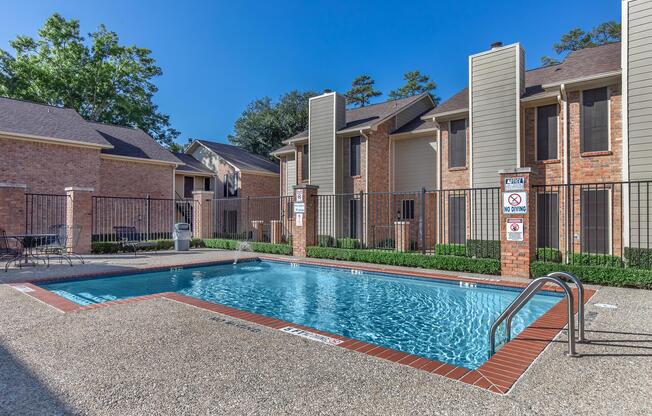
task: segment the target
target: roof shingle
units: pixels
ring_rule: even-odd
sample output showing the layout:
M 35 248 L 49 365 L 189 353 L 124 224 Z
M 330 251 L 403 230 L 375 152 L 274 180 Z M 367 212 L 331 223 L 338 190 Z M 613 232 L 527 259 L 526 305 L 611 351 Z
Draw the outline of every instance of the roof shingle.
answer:
M 108 142 L 114 147 L 110 149 L 103 149 L 101 153 L 110 155 L 131 157 L 152 160 L 175 163 L 182 163 L 173 154 L 164 148 L 152 138 L 140 129 L 100 123 L 87 123 L 94 129 Z
M 208 148 L 233 165 L 242 170 L 263 173 L 279 173 L 279 166 L 276 164 L 260 156 L 251 153 L 239 147 L 227 144 L 213 142 L 201 139 L 196 141 Z
M 205 173 L 209 174 L 213 173 L 209 168 L 204 165 L 198 160 L 191 155 L 183 153 L 176 153 L 176 152 L 172 154 L 184 164 L 178 166 L 177 169 L 179 171 L 191 172 L 196 173 Z

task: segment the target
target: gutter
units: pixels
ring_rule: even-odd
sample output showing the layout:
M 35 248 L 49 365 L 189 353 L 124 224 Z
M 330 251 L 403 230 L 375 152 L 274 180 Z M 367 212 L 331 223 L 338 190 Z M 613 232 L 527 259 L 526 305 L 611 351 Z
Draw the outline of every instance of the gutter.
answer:
M 621 76 L 622 72 L 621 70 L 616 70 L 584 77 L 577 78 L 553 83 L 541 85 L 543 89 L 559 88 L 563 85 L 566 87 L 571 86 L 575 84 L 592 81 L 599 80 L 606 78 Z

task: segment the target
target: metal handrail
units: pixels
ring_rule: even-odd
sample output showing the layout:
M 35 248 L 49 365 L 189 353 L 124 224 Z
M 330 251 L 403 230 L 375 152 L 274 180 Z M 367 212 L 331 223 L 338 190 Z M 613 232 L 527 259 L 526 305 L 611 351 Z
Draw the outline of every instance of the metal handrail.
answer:
M 571 280 L 577 287 L 579 301 L 578 302 L 578 324 L 579 334 L 577 342 L 585 342 L 586 340 L 584 334 L 584 305 L 583 301 L 584 297 L 584 288 L 578 277 L 566 272 L 552 272 L 546 276 L 557 278 L 561 280 L 564 278 Z M 505 329 L 507 341 L 511 340 L 511 326 L 513 318 L 521 308 L 520 306 L 509 314 L 505 322 Z M 536 291 L 530 291 L 528 295 L 521 301 L 522 305 L 526 304 L 534 295 Z
M 492 325 L 490 332 L 490 356 L 495 355 L 495 348 L 496 332 L 501 323 L 511 315 L 516 313 L 542 288 L 545 283 L 552 283 L 556 284 L 564 290 L 567 300 L 567 320 L 569 336 L 568 337 L 568 351 L 567 355 L 573 357 L 577 356 L 575 349 L 575 345 L 574 304 L 574 296 L 569 286 L 563 281 L 556 277 L 549 276 L 545 276 L 533 280 L 528 286 L 501 314 Z

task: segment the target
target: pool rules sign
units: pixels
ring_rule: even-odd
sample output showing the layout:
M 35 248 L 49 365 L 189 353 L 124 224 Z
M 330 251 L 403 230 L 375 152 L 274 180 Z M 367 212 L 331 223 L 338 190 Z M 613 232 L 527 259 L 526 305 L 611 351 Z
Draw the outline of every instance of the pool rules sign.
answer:
M 507 241 L 524 241 L 524 235 L 523 218 L 508 218 L 506 221 L 506 231 Z

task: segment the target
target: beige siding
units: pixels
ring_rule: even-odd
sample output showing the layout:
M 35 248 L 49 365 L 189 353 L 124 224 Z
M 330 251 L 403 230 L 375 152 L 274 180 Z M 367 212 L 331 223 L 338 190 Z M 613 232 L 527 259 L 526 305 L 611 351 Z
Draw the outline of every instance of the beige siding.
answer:
M 396 129 L 398 129 L 430 109 L 434 107 L 430 99 L 426 96 L 425 96 L 419 100 L 408 107 L 396 115 Z
M 517 166 L 518 118 L 519 93 L 522 88 L 523 66 L 522 60 L 523 54 L 520 46 L 514 45 L 471 57 L 470 67 L 471 77 L 470 105 L 471 109 L 473 187 L 493 187 L 499 185 L 498 170 Z
M 284 195 L 293 195 L 294 191 L 293 186 L 297 185 L 296 184 L 296 161 L 293 155 L 287 157 L 285 167 L 285 183 L 286 187 Z
M 629 159 L 630 180 L 647 180 L 652 179 L 652 120 L 652 0 L 631 0 L 623 6 L 628 8 L 627 59 L 628 73 L 627 77 L 628 113 Z
M 434 137 L 426 137 L 422 138 L 399 140 L 395 141 L 394 150 L 394 191 L 415 191 L 420 190 L 423 186 L 427 189 L 436 189 L 436 141 Z
M 319 193 L 331 194 L 335 191 L 334 176 L 335 126 L 334 120 L 335 98 L 335 94 L 330 94 L 317 97 L 310 100 L 309 146 L 310 158 L 310 183 L 319 186 Z

